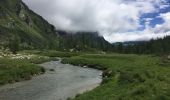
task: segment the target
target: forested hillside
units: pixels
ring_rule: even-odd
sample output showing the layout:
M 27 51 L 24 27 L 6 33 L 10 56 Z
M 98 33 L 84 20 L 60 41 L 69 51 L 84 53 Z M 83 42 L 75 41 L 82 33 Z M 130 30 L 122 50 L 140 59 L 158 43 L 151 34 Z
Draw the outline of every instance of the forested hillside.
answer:
M 99 36 L 98 37 L 98 33 L 90 32 L 77 32 L 76 34 L 72 34 L 68 32 L 62 31 L 57 31 L 54 26 L 50 24 L 40 16 L 35 13 L 28 8 L 21 0 L 1 0 L 0 3 L 0 46 L 5 48 L 20 49 L 22 50 L 27 49 L 52 49 L 56 50 L 77 51 L 83 51 L 90 50 L 88 51 L 102 50 L 106 51 L 111 50 L 112 46 L 111 44 L 106 41 L 103 37 Z M 62 34 L 65 33 L 67 34 Z
M 170 53 L 170 36 L 168 36 L 166 37 L 154 40 L 153 39 L 149 41 L 134 42 L 118 43 L 113 44 L 114 46 L 114 50 L 115 52 L 124 53 L 129 53 L 144 54 L 165 54 Z
M 58 36 L 55 32 L 55 28 L 40 16 L 36 14 L 30 10 L 28 8 L 21 0 L 1 0 L 0 3 L 0 40 L 1 46 L 6 46 L 12 42 L 17 40 L 20 42 L 19 44 L 22 49 L 27 49 L 46 48 L 56 47 L 58 44 Z
M 113 46 L 108 42 L 101 36 L 96 32 L 78 32 L 70 34 L 69 32 L 61 31 L 57 31 L 57 32 L 60 36 L 61 37 L 60 48 L 63 49 L 67 49 L 65 50 L 70 49 L 72 51 L 94 51 L 98 50 L 103 51 L 111 51 L 113 50 Z

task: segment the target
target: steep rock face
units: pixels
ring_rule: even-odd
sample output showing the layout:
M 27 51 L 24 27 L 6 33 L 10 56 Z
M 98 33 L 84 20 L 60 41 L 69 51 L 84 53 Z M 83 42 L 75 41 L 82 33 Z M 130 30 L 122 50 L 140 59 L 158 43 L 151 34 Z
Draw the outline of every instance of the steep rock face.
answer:
M 25 23 L 31 27 L 33 24 L 31 17 L 27 14 L 27 9 L 23 3 L 19 3 L 18 5 L 17 3 L 16 13 L 18 17 L 19 15 L 19 18 L 25 22 Z
M 1 38 L 4 37 L 8 38 L 5 44 L 7 45 L 10 41 L 8 41 L 12 38 L 19 37 L 21 42 L 21 47 L 28 48 L 28 47 L 35 48 L 48 48 L 57 47 L 58 43 L 58 36 L 56 32 L 55 33 L 55 28 L 40 16 L 35 13 L 28 8 L 21 0 L 0 0 L 0 41 L 3 42 L 5 41 Z M 24 46 L 27 45 L 27 47 Z M 52 40 L 51 38 L 52 36 Z

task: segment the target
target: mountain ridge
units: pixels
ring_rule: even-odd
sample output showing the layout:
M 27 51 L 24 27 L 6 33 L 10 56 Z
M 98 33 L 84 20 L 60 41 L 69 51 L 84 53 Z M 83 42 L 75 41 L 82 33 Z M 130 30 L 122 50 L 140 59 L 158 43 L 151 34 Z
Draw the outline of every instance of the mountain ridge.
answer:
M 75 49 L 75 45 L 81 45 L 82 48 L 77 51 L 81 51 L 81 49 L 87 50 L 87 48 L 90 48 L 102 50 L 106 50 L 106 46 L 100 46 L 100 42 L 105 44 L 110 48 L 112 48 L 112 45 L 103 38 L 100 37 L 102 36 L 95 35 L 99 33 L 93 34 L 93 32 L 75 32 L 75 34 L 71 34 L 71 32 L 62 31 L 56 30 L 56 29 L 53 25 L 48 23 L 43 17 L 30 10 L 28 6 L 20 0 L 12 0 L 14 1 L 8 0 L 1 0 L 0 3 L 0 45 L 6 47 L 7 47 L 11 40 L 15 40 L 16 36 L 19 39 L 20 43 L 20 48 L 23 49 L 48 49 L 63 50 L 67 49 L 67 50 L 71 49 Z M 95 41 L 88 39 L 88 41 L 83 41 L 85 40 L 81 39 L 85 37 L 88 37 L 92 39 L 92 38 L 97 41 Z M 67 36 L 63 36 L 62 32 L 63 32 L 67 33 L 65 35 Z M 71 44 L 69 43 L 73 41 L 75 41 L 74 43 L 75 44 Z M 94 42 L 92 43 L 87 43 L 85 42 Z M 76 37 L 76 40 L 80 42 L 77 42 L 75 40 Z M 95 45 L 90 45 L 92 44 L 97 44 Z M 88 35 L 91 34 L 90 36 Z

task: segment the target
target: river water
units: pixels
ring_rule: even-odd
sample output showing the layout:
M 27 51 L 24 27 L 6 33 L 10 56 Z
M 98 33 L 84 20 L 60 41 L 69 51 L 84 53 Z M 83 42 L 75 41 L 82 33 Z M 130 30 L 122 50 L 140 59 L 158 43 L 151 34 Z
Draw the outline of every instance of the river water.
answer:
M 100 75 L 102 72 L 98 70 L 88 68 L 84 68 L 67 64 L 63 64 L 59 62 L 61 61 L 52 61 L 50 62 L 49 62 L 41 64 L 41 66 L 42 66 L 47 70 L 45 74 L 35 77 L 32 80 L 10 84 L 0 87 L 0 100 L 65 100 L 69 97 L 75 97 L 77 93 L 78 94 L 91 90 L 97 87 L 101 83 L 102 79 Z

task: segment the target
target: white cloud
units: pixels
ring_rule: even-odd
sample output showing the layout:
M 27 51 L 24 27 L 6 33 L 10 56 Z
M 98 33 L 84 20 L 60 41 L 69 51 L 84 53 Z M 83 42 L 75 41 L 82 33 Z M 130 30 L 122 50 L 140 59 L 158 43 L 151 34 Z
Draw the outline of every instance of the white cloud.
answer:
M 168 8 L 170 5 L 162 5 L 158 8 L 163 9 Z
M 160 24 L 156 25 L 156 27 L 154 29 L 155 32 L 166 32 L 170 31 L 170 11 L 169 13 L 161 14 L 160 13 L 160 17 L 164 20 L 164 23 L 159 25 Z
M 164 3 L 164 0 L 49 0 L 23 0 L 27 5 L 36 12 L 41 15 L 51 23 L 55 25 L 57 29 L 69 30 L 74 31 L 99 31 L 103 36 L 108 37 L 114 37 L 113 40 L 121 41 L 130 40 L 134 40 L 138 34 L 139 33 L 129 34 L 128 36 L 128 31 L 136 31 L 140 26 L 141 28 L 140 21 L 140 16 L 144 13 L 149 13 L 158 11 L 158 8 L 155 7 L 155 5 L 160 6 Z M 118 36 L 122 36 L 124 37 L 118 39 L 114 39 L 116 35 Z M 113 41 L 107 38 L 106 38 L 107 40 L 111 41 Z
M 160 24 L 156 24 L 154 28 L 153 26 L 153 28 L 148 25 L 147 24 L 146 22 L 146 28 L 144 32 L 148 32 L 149 31 L 151 33 L 158 33 L 156 34 L 161 33 L 165 33 L 170 31 L 170 12 L 169 12 L 167 13 L 159 14 L 161 15 L 157 17 L 164 19 L 162 20 L 164 20 L 164 23 Z
M 58 28 L 68 30 L 80 30 L 101 31 L 115 32 L 120 31 L 135 30 L 139 25 L 138 19 L 139 17 L 139 10 L 143 8 L 141 7 L 137 7 L 140 3 L 136 5 L 135 4 L 129 5 L 131 4 L 125 4 L 120 0 L 68 0 L 50 0 L 50 2 L 47 0 L 24 0 L 30 7 L 31 8 L 44 17 L 51 23 L 55 25 Z M 150 8 L 150 4 L 149 6 L 147 2 L 147 12 Z M 45 8 L 46 5 L 50 5 L 46 7 Z M 143 3 L 140 4 L 143 5 Z
M 137 31 L 139 32 L 134 32 L 120 33 L 116 33 L 109 36 L 108 35 L 104 36 L 105 39 L 112 43 L 116 42 L 120 42 L 133 41 L 146 41 L 152 39 L 162 38 L 166 36 L 170 35 L 170 30 L 169 32 L 161 33 L 156 33 L 158 34 L 154 33 L 141 32 Z

